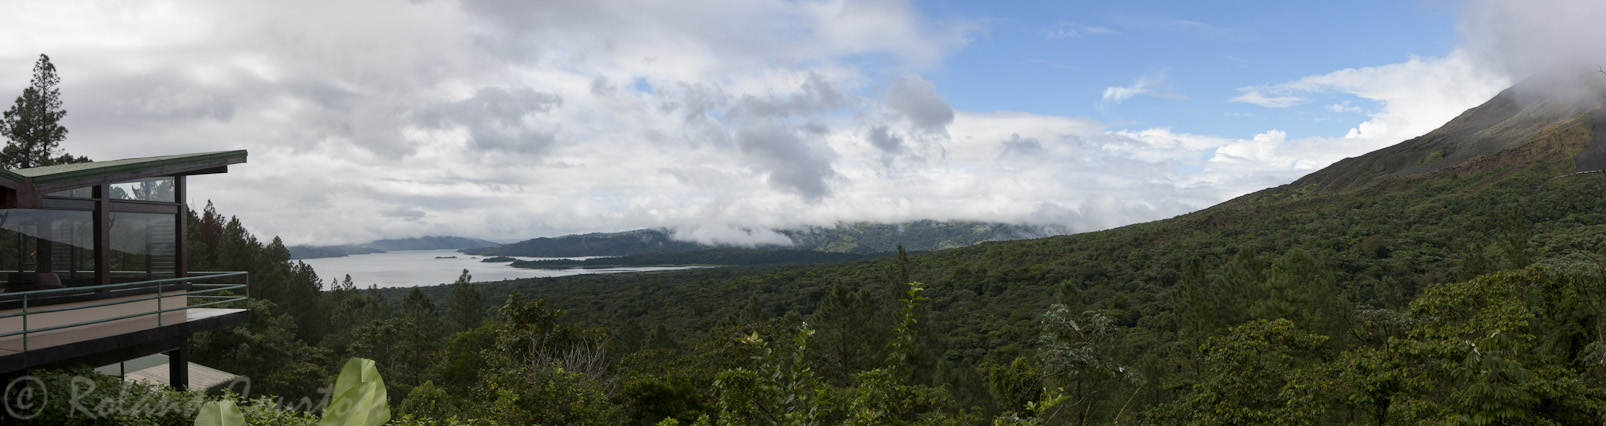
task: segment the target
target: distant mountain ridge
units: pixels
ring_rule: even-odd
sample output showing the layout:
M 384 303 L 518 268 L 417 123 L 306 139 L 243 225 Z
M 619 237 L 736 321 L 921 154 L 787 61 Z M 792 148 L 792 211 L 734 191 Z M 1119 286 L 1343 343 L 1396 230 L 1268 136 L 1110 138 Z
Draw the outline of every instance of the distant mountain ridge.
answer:
M 1574 171 L 1600 170 L 1606 163 L 1606 124 L 1601 121 L 1599 110 L 1606 98 L 1606 81 L 1594 70 L 1540 74 L 1527 78 L 1480 105 L 1464 112 L 1441 127 L 1421 136 L 1356 157 L 1344 159 L 1286 185 L 1257 192 L 1242 198 L 1250 199 L 1273 193 L 1332 193 L 1366 187 L 1394 177 L 1417 175 L 1465 164 L 1468 160 L 1511 149 L 1550 131 L 1567 128 L 1567 124 L 1582 124 L 1594 139 L 1581 152 L 1573 153 Z M 1514 159 L 1524 163 L 1529 159 Z
M 983 242 L 1028 239 L 1067 234 L 1069 230 L 1053 225 L 1031 225 L 988 222 L 922 220 L 895 224 L 882 224 L 863 222 L 838 224 L 830 227 L 814 226 L 773 230 L 793 241 L 793 245 L 760 245 L 759 249 L 800 250 L 834 253 L 864 254 L 894 252 L 900 243 L 908 251 L 929 251 L 968 246 Z M 467 254 L 491 256 L 564 257 L 575 256 L 620 256 L 661 252 L 699 250 L 727 246 L 675 240 L 675 230 L 659 228 L 611 233 L 596 233 L 538 238 L 499 246 L 459 250 Z
M 305 259 L 337 257 L 359 254 L 383 253 L 389 251 L 420 250 L 456 250 L 486 247 L 498 245 L 499 243 L 479 239 L 451 236 L 428 236 L 424 237 L 397 239 L 384 239 L 362 244 L 319 246 L 288 246 L 292 259 Z

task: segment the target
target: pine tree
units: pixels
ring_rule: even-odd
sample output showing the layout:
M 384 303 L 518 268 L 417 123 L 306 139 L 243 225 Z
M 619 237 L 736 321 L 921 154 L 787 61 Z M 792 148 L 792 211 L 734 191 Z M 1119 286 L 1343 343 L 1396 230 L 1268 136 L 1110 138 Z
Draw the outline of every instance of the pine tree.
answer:
M 1219 312 L 1222 316 L 1217 322 L 1226 328 L 1242 324 L 1250 319 L 1247 307 L 1262 297 L 1266 276 L 1266 266 L 1257 255 L 1258 250 L 1252 247 L 1238 248 L 1232 259 L 1223 269 L 1215 291 L 1217 303 L 1227 308 Z
M 30 84 L 16 100 L 11 108 L 3 113 L 3 118 L 0 122 L 0 132 L 7 140 L 7 144 L 0 152 L 0 167 L 15 169 L 88 161 L 88 159 L 57 152 L 59 144 L 65 139 L 68 131 L 60 122 L 66 114 L 60 100 L 60 90 L 56 86 L 61 81 L 47 55 L 41 54 L 33 69 L 33 76 Z
M 1199 348 L 1215 324 L 1215 298 L 1212 292 L 1220 289 L 1212 288 L 1206 277 L 1200 260 L 1195 258 L 1186 265 L 1173 292 L 1173 305 L 1181 323 L 1182 334 L 1186 335 L 1190 352 Z
M 832 288 L 813 315 L 810 324 L 814 326 L 819 334 L 817 347 L 821 349 L 829 359 L 835 361 L 840 373 L 849 374 L 870 368 L 871 363 L 878 360 L 877 349 L 885 339 L 884 333 L 876 332 L 886 327 L 874 321 L 880 309 L 861 291 L 854 291 L 839 280 Z
M 437 313 L 436 308 L 426 295 L 419 288 L 414 287 L 405 295 L 402 304 L 402 312 L 404 317 L 412 318 L 435 317 Z
M 478 326 L 483 319 L 484 309 L 481 303 L 481 295 L 479 289 L 472 284 L 472 276 L 467 269 L 464 269 L 460 276 L 452 286 L 452 297 L 446 313 L 456 330 L 469 330 Z
M 1328 336 L 1334 336 L 1341 332 L 1344 325 L 1342 315 L 1349 312 L 1336 293 L 1334 276 L 1312 256 L 1303 250 L 1297 248 L 1287 253 L 1270 268 L 1264 288 L 1265 297 L 1252 304 L 1250 310 L 1255 317 L 1265 319 L 1288 319 L 1301 329 Z
M 1531 237 L 1530 223 L 1521 208 L 1513 208 L 1502 221 L 1502 231 L 1497 239 L 1499 245 L 1506 257 L 1506 269 L 1522 269 L 1532 263 L 1532 257 L 1529 253 L 1528 244 Z

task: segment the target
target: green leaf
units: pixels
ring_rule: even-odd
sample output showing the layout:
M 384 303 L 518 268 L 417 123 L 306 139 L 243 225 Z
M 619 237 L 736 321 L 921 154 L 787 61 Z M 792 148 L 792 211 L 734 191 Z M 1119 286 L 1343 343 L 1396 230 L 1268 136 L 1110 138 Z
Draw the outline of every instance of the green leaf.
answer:
M 390 417 L 385 387 L 373 360 L 359 358 L 352 358 L 347 361 L 336 381 L 333 391 L 334 396 L 318 426 L 379 426 L 389 421 Z
M 195 426 L 242 426 L 246 424 L 243 414 L 232 400 L 224 399 L 224 400 L 209 402 L 203 405 L 194 423 Z

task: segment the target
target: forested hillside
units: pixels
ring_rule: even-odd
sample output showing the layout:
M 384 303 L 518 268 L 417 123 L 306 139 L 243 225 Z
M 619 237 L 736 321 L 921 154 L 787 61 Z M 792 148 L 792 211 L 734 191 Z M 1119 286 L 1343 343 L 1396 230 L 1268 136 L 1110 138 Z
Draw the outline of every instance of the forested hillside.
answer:
M 240 223 L 207 211 L 190 219 L 196 269 L 251 269 L 254 318 L 248 324 L 200 335 L 191 342 L 196 362 L 253 377 L 253 391 L 297 398 L 327 384 L 340 359 L 355 355 L 377 360 L 396 413 L 429 424 L 933 424 L 1597 424 L 1606 419 L 1606 207 L 1606 177 L 1579 161 L 1606 141 L 1606 112 L 1592 107 L 1543 127 L 1497 120 L 1501 129 L 1534 127 L 1511 146 L 1411 174 L 1384 167 L 1365 174 L 1353 168 L 1329 186 L 1299 183 L 1256 193 L 1196 213 L 1107 231 L 859 260 L 827 265 L 744 267 L 537 279 L 475 284 L 466 271 L 457 284 L 410 289 L 358 290 L 359 276 L 341 279 L 322 292 L 310 268 L 291 264 L 282 244 L 257 242 Z M 1543 98 L 1515 104 L 1518 116 L 1535 104 L 1550 110 Z M 1396 163 L 1384 153 L 1375 164 Z
M 1102 232 L 946 250 L 895 260 L 861 261 L 835 266 L 720 270 L 526 280 L 481 286 L 493 306 L 515 291 L 568 310 L 566 318 L 618 337 L 614 351 L 630 353 L 614 371 L 650 383 L 651 396 L 622 389 L 616 408 L 647 423 L 666 414 L 690 422 L 700 415 L 738 423 L 763 416 L 742 403 L 765 388 L 732 391 L 715 385 L 739 371 L 760 371 L 773 364 L 714 354 L 743 347 L 738 336 L 756 336 L 767 343 L 760 354 L 798 350 L 816 383 L 783 377 L 759 384 L 830 389 L 826 395 L 852 395 L 868 387 L 895 384 L 886 396 L 904 402 L 893 410 L 903 421 L 1011 418 L 1024 422 L 1091 424 L 1126 422 L 1172 424 L 1593 423 L 1606 416 L 1606 347 L 1601 300 L 1606 300 L 1606 178 L 1579 168 L 1581 155 L 1599 148 L 1605 116 L 1594 108 L 1525 134 L 1521 143 L 1415 174 L 1385 169 L 1332 188 L 1313 188 L 1309 182 L 1268 190 L 1186 216 Z M 900 349 L 894 330 L 904 281 L 925 283 L 913 330 L 918 349 L 888 364 Z M 836 410 L 830 419 L 851 420 L 853 401 L 816 402 Z M 906 367 L 913 373 L 891 382 L 863 372 Z M 808 340 L 787 336 L 805 323 L 816 333 Z M 642 403 L 669 398 L 682 412 Z M 443 301 L 444 287 L 423 290 Z

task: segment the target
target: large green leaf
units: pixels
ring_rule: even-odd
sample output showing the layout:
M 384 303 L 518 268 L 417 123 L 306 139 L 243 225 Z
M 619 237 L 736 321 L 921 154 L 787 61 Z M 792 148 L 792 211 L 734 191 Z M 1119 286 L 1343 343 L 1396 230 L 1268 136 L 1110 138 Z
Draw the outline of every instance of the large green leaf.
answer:
M 387 422 L 390 418 L 385 387 L 373 360 L 351 357 L 343 368 L 334 386 L 330 405 L 325 410 L 320 426 L 378 426 Z
M 231 399 L 209 402 L 203 405 L 194 423 L 195 426 L 242 426 L 246 424 L 242 413 Z

